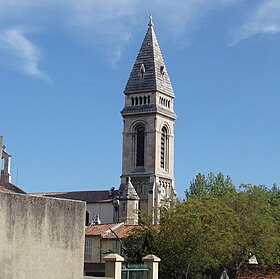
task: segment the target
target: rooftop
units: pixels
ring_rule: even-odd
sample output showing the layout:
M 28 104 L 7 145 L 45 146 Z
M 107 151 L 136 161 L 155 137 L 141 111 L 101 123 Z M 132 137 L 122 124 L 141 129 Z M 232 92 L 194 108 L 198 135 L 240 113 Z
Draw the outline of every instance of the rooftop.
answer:
M 99 236 L 102 238 L 112 239 L 119 238 L 124 238 L 131 234 L 133 229 L 139 227 L 139 225 L 128 225 L 124 223 L 111 223 L 109 224 L 97 224 L 91 225 L 87 227 L 85 232 L 86 236 Z
M 111 202 L 113 200 L 114 196 L 118 195 L 118 190 L 95 190 L 91 191 L 80 191 L 60 192 L 56 192 L 36 193 L 32 193 L 33 195 L 40 196 L 48 197 L 59 198 L 67 199 L 84 201 L 87 203 Z

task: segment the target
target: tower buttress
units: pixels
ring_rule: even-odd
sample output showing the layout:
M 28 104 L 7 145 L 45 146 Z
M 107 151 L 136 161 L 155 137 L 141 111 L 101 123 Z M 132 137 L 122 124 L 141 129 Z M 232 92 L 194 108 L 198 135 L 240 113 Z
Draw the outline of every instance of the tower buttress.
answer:
M 119 206 L 119 222 L 124 222 L 128 224 L 134 225 L 138 225 L 138 217 L 139 203 L 139 199 L 140 199 L 131 182 L 131 181 L 130 177 L 127 177 L 127 181 L 125 186 L 120 189 Z

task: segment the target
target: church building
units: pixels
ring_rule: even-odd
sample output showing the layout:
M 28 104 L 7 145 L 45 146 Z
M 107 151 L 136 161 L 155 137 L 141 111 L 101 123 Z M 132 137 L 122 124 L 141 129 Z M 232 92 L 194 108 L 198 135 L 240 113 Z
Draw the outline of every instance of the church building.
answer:
M 88 191 L 53 193 L 42 193 L 38 195 L 81 200 L 87 201 L 87 222 L 99 223 L 122 222 L 129 224 L 138 224 L 138 212 L 145 212 L 152 216 L 154 223 L 158 223 L 158 209 L 163 206 L 168 207 L 176 197 L 174 181 L 174 124 L 176 117 L 174 110 L 174 93 L 155 32 L 151 15 L 148 24 L 148 29 L 124 90 L 124 107 L 121 112 L 123 120 L 122 175 L 119 190 L 112 188 L 108 191 Z

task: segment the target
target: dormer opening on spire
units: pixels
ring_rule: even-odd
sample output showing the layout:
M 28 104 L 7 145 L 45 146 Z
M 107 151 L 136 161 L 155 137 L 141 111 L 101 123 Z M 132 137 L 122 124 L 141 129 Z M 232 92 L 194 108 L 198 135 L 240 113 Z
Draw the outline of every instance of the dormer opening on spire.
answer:
M 145 66 L 142 62 L 140 69 L 140 80 L 141 82 L 144 78 L 144 76 L 146 69 L 145 71 Z

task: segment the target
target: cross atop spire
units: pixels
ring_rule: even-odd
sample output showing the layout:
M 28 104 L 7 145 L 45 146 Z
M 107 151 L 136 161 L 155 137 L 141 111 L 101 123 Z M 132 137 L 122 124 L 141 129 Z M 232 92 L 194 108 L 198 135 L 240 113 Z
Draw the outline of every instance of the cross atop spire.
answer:
M 152 15 L 150 15 L 149 18 L 149 22 L 148 26 L 150 27 L 154 26 L 152 19 Z

